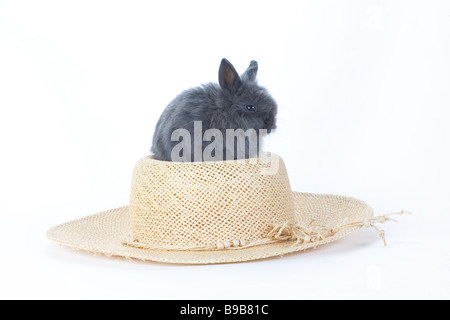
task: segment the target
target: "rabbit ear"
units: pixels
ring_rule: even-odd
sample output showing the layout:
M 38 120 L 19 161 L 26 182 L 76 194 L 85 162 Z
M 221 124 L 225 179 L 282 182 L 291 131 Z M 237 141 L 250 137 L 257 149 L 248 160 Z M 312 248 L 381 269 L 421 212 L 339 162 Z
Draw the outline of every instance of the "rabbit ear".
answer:
M 222 88 L 228 90 L 233 91 L 240 87 L 241 83 L 241 80 L 235 69 L 231 63 L 226 59 L 222 59 L 221 64 L 219 70 L 219 83 Z
M 258 63 L 254 60 L 252 60 L 249 66 L 242 76 L 242 78 L 244 78 L 250 81 L 255 81 L 258 69 Z

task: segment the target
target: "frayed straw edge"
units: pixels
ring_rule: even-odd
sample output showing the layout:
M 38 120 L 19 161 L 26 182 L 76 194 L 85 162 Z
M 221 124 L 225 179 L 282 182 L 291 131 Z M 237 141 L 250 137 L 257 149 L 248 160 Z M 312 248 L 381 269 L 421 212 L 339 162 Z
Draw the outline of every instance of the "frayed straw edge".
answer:
M 242 239 L 219 241 L 215 245 L 203 246 L 174 246 L 160 245 L 141 243 L 130 234 L 122 240 L 122 244 L 132 247 L 143 249 L 180 251 L 203 250 L 229 250 L 246 248 L 255 246 L 284 241 L 295 241 L 292 246 L 296 246 L 304 244 L 317 243 L 333 236 L 343 230 L 362 227 L 373 228 L 377 231 L 377 235 L 382 239 L 385 246 L 387 246 L 384 231 L 376 226 L 377 223 L 384 223 L 390 221 L 399 222 L 391 217 L 393 215 L 413 214 L 410 212 L 402 210 L 402 211 L 375 216 L 358 221 L 341 225 L 333 228 L 318 225 L 314 225 L 315 221 L 313 219 L 308 226 L 303 226 L 286 222 L 275 226 L 270 230 L 265 238 L 250 241 Z

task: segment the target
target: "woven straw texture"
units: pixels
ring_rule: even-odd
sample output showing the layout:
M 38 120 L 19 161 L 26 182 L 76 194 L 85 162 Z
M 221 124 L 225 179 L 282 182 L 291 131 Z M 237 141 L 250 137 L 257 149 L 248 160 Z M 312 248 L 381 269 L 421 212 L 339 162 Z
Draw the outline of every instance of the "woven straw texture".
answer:
M 265 238 L 269 231 L 277 225 L 286 223 L 295 224 L 296 220 L 293 197 L 284 163 L 279 157 L 273 158 L 278 168 L 277 174 L 263 174 L 263 170 L 274 163 L 254 160 L 194 163 L 179 163 L 159 161 L 146 157 L 137 163 L 134 171 L 130 201 L 130 211 L 132 227 L 132 235 L 135 241 L 166 249 L 215 247 L 218 241 L 241 241 L 245 243 Z
M 249 261 L 287 254 L 326 244 L 345 237 L 362 226 L 358 224 L 348 228 L 342 228 L 334 235 L 306 243 L 299 243 L 295 240 L 281 241 L 234 250 L 189 250 L 185 251 L 144 249 L 130 246 L 123 244 L 123 238 L 127 236 L 130 229 L 129 207 L 121 207 L 53 227 L 48 231 L 47 236 L 51 239 L 63 245 L 97 254 L 169 263 L 202 264 L 223 263 Z M 303 193 L 294 193 L 295 211 L 302 214 L 305 221 L 312 221 L 319 224 L 327 225 L 332 228 L 353 220 L 358 221 L 371 216 L 371 209 L 362 201 L 349 197 Z M 349 214 L 349 206 L 352 210 Z
M 363 226 L 370 226 L 380 218 L 374 218 L 372 209 L 364 202 L 350 197 L 292 192 L 285 166 L 281 158 L 273 155 L 271 159 L 265 158 L 236 161 L 189 163 L 161 162 L 146 156 L 137 163 L 133 175 L 129 206 L 111 210 L 53 227 L 46 233 L 49 238 L 61 244 L 95 253 L 162 262 L 200 264 L 247 261 L 281 255 L 325 244 L 341 238 Z M 276 170 L 269 174 L 271 166 L 276 166 Z

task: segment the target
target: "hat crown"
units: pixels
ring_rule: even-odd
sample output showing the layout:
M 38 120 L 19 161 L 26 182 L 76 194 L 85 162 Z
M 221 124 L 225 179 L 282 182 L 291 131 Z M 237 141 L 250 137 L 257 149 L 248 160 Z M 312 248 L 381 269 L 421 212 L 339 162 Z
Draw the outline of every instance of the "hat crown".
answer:
M 276 225 L 286 223 L 295 223 L 294 200 L 284 162 L 280 157 L 272 153 L 252 159 L 210 162 L 169 162 L 156 160 L 151 156 L 143 158 L 136 164 L 133 175 L 129 209 L 131 233 L 136 242 L 166 249 L 175 248 L 198 248 L 214 246 L 240 246 L 266 237 L 267 233 Z

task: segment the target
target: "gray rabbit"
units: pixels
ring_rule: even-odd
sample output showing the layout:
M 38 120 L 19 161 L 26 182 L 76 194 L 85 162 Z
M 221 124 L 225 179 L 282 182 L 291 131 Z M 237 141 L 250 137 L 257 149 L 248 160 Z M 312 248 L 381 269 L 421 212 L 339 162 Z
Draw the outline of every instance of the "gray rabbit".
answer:
M 257 61 L 251 61 L 249 67 L 240 77 L 232 64 L 226 59 L 222 59 L 219 70 L 219 85 L 215 83 L 210 83 L 184 91 L 171 102 L 163 112 L 156 126 L 153 138 L 152 151 L 156 159 L 166 161 L 203 161 L 226 160 L 257 157 L 259 153 L 262 138 L 276 128 L 277 105 L 266 89 L 258 85 L 256 81 L 258 66 Z

